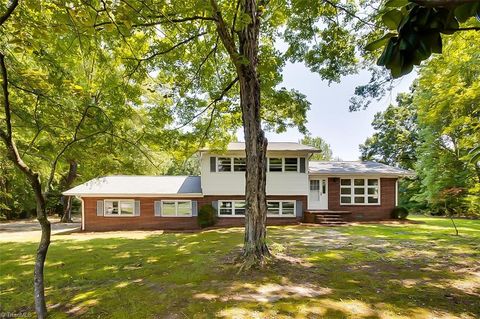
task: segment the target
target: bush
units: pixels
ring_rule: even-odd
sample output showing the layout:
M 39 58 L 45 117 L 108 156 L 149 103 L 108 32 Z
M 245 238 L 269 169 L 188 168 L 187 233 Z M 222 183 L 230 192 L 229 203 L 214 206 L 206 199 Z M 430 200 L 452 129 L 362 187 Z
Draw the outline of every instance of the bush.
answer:
M 205 205 L 200 208 L 200 209 L 198 213 L 198 218 L 197 218 L 199 226 L 202 228 L 209 227 L 215 225 L 217 220 L 217 212 L 215 208 L 211 205 Z
M 391 215 L 393 219 L 406 219 L 407 215 L 408 217 L 409 212 L 406 207 L 398 206 L 394 208 Z

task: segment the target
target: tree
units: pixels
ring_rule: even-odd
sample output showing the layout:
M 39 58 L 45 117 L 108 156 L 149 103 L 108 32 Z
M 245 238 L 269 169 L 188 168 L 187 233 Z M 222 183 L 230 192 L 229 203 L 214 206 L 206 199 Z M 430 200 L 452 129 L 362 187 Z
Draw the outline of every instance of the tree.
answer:
M 432 53 L 442 53 L 442 34 L 446 35 L 461 31 L 475 30 L 480 31 L 480 23 L 467 20 L 476 16 L 480 21 L 480 3 L 476 0 L 459 0 L 455 1 L 435 0 L 391 0 L 385 2 L 384 6 L 379 13 L 383 23 L 389 31 L 380 38 L 368 44 L 365 50 L 375 50 L 383 47 L 383 51 L 377 62 L 379 66 L 384 66 L 391 71 L 391 75 L 396 78 L 411 72 L 414 66 L 429 58 Z
M 267 129 L 280 131 L 289 126 L 297 126 L 304 132 L 303 122 L 309 105 L 302 94 L 296 91 L 278 87 L 282 79 L 281 72 L 286 61 L 303 62 L 313 71 L 319 73 L 323 80 L 339 81 L 342 76 L 356 72 L 358 60 L 355 51 L 361 45 L 352 33 L 361 33 L 362 27 L 372 28 L 373 24 L 356 14 L 357 7 L 350 2 L 330 1 L 301 2 L 295 1 L 264 1 L 240 0 L 235 2 L 211 0 L 207 2 L 189 1 L 162 2 L 146 0 L 134 0 L 111 3 L 104 1 L 75 7 L 76 14 L 91 16 L 83 26 L 102 30 L 104 37 L 130 44 L 135 49 L 122 52 L 129 72 L 146 76 L 158 71 L 158 79 L 163 85 L 166 95 L 172 99 L 173 107 L 182 111 L 185 115 L 181 125 L 191 125 L 195 120 L 208 123 L 207 127 L 218 126 L 233 128 L 239 125 L 243 125 L 246 149 L 246 200 L 245 235 L 243 253 L 244 267 L 261 264 L 269 253 L 266 243 L 266 215 L 267 211 L 265 190 L 267 141 L 264 135 L 262 121 Z M 281 39 L 288 45 L 284 53 L 275 47 L 277 39 Z
M 302 144 L 312 146 L 322 151 L 320 152 L 322 153 L 317 153 L 311 156 L 309 160 L 324 161 L 328 161 L 332 160 L 333 156 L 332 155 L 332 151 L 329 144 L 323 139 L 320 137 L 314 137 L 306 135 L 300 142 Z
M 417 118 L 417 112 L 415 107 L 412 102 L 413 94 L 403 93 L 397 96 L 397 106 L 393 105 L 388 106 L 386 110 L 375 115 L 372 125 L 375 131 L 372 137 L 367 138 L 364 144 L 360 145 L 361 156 L 362 160 L 372 160 L 390 165 L 397 166 L 406 169 L 413 169 L 417 159 L 416 153 L 419 142 Z

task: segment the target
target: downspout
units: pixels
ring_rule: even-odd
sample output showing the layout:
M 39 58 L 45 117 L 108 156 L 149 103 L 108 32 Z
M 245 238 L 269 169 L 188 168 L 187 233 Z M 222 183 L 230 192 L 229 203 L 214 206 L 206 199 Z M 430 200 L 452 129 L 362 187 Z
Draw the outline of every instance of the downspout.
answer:
M 399 194 L 398 189 L 399 185 L 398 180 L 398 176 L 395 183 L 395 205 L 397 208 L 398 204 L 398 198 Z
M 85 229 L 85 220 L 84 205 L 84 201 L 82 197 L 76 196 L 81 202 L 81 231 L 84 231 Z

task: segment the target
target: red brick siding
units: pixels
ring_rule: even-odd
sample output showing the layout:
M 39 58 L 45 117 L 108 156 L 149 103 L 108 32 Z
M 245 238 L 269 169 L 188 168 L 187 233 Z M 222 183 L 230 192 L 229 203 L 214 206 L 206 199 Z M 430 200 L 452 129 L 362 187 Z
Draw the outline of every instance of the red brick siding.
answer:
M 335 211 L 348 211 L 352 212 L 351 218 L 354 220 L 374 220 L 389 219 L 391 212 L 395 206 L 395 194 L 396 178 L 380 178 L 380 205 L 340 205 L 340 178 L 328 178 L 328 209 Z
M 154 216 L 154 201 L 165 200 L 182 200 L 179 198 L 127 197 L 130 199 L 140 200 L 140 216 L 124 217 L 108 217 L 96 215 L 96 204 L 98 200 L 103 200 L 104 198 L 97 198 L 89 197 L 84 199 L 85 231 L 92 231 L 125 230 L 147 230 L 151 229 L 180 230 L 198 229 L 197 217 L 164 217 Z M 203 205 L 210 204 L 214 201 L 233 199 L 243 199 L 243 196 L 206 196 L 202 198 L 182 198 L 197 201 L 199 210 Z M 218 219 L 218 226 L 244 226 L 244 217 L 224 217 Z M 267 219 L 267 225 L 273 225 L 292 224 L 301 221 L 294 217 L 288 218 L 271 218 Z M 301 200 L 303 209 L 306 210 L 307 200 L 307 196 L 269 196 L 268 200 Z M 122 199 L 119 196 L 114 198 Z

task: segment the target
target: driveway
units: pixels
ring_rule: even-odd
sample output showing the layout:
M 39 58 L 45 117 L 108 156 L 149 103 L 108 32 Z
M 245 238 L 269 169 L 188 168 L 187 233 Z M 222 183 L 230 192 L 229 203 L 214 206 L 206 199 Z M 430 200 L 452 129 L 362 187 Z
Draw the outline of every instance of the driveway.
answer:
M 30 220 L 26 221 L 19 221 L 3 223 L 0 223 L 0 242 L 7 242 L 30 241 L 39 241 L 41 234 L 41 230 L 40 225 L 37 220 Z M 52 236 L 58 234 L 62 234 L 76 231 L 80 230 L 81 225 L 80 221 L 76 221 L 72 223 L 60 223 L 58 218 L 53 218 L 48 220 L 50 220 L 52 227 Z

